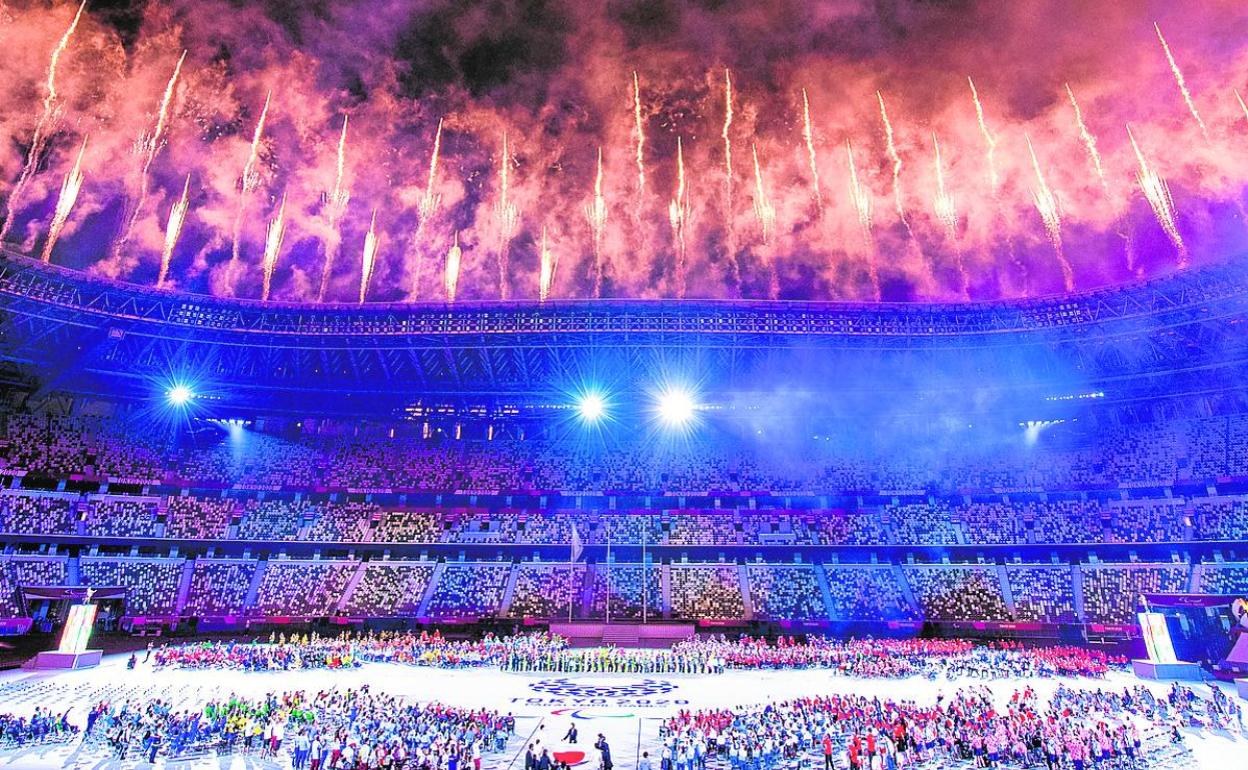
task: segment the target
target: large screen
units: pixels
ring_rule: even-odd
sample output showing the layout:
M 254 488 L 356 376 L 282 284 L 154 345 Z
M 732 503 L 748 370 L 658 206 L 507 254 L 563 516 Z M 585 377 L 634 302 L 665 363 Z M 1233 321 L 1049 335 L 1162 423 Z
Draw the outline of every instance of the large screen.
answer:
M 57 652 L 76 654 L 85 652 L 92 632 L 98 606 L 94 604 L 76 604 L 71 606 Z
M 1173 663 L 1177 661 L 1165 615 L 1157 612 L 1140 612 L 1138 618 L 1150 661 L 1157 663 Z

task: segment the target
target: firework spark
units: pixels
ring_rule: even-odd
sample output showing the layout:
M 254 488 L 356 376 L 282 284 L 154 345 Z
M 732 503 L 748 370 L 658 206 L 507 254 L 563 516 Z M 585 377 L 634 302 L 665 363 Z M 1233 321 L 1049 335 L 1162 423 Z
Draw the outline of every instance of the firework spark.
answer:
M 423 229 L 436 212 L 442 197 L 434 192 L 437 176 L 440 153 L 440 148 L 443 125 L 443 120 L 439 119 L 431 152 L 426 186 L 420 201 L 418 210 L 420 217 L 418 225 L 418 232 Z
M 1209 137 L 1207 128 L 1197 109 L 1190 91 L 1187 85 L 1183 74 L 1167 42 L 1160 29 L 1159 24 L 1155 23 L 1154 27 L 1159 41 L 1162 47 L 1177 85 L 1185 103 L 1191 115 L 1200 129 L 1207 142 Z
M 646 188 L 646 171 L 644 159 L 645 136 L 641 105 L 641 101 L 638 76 L 635 70 L 633 76 L 633 107 L 635 138 L 635 153 L 637 173 L 637 207 L 638 217 L 644 203 Z
M 63 181 L 46 242 L 42 254 L 42 261 L 46 263 L 50 262 L 51 255 L 54 247 L 61 234 L 76 201 L 84 179 L 82 168 L 82 162 L 87 145 L 87 138 L 85 137 L 71 169 Z
M 260 181 L 258 169 L 259 153 L 271 97 L 271 91 L 266 94 L 265 101 L 254 131 L 247 158 L 242 172 L 237 211 L 233 230 L 231 259 L 233 263 L 237 263 L 240 257 L 242 224 L 251 192 L 255 190 Z
M 806 89 L 802 88 L 803 114 L 803 138 L 805 143 L 811 177 L 812 194 L 815 200 L 818 213 L 821 217 L 824 210 L 817 164 L 809 102 Z
M 42 111 L 34 129 L 23 166 L 6 203 L 6 215 L 4 221 L 0 226 L 0 240 L 6 238 L 12 227 L 19 204 L 28 183 L 37 172 L 39 161 L 56 118 L 56 110 L 58 99 L 56 77 L 60 59 L 66 50 L 86 7 L 86 0 L 82 1 L 69 26 L 58 41 L 51 54 L 45 85 L 45 94 L 42 103 Z
M 1081 140 L 1087 152 L 1100 184 L 1108 195 L 1109 189 L 1105 173 L 1095 137 L 1091 133 L 1084 120 L 1082 111 L 1069 84 L 1065 84 L 1065 88 L 1074 112 L 1075 122 Z
M 902 161 L 896 147 L 894 130 L 888 115 L 884 99 L 881 92 L 877 91 L 877 97 L 886 140 L 886 151 L 891 163 L 892 185 L 895 209 L 900 220 L 909 231 L 909 224 L 903 201 L 903 195 L 900 180 Z
M 324 245 L 325 256 L 317 294 L 317 302 L 323 302 L 328 288 L 329 281 L 341 242 L 339 226 L 347 210 L 350 198 L 350 191 L 345 181 L 347 140 L 348 136 L 348 116 L 344 114 L 341 130 L 337 147 L 334 184 L 331 190 L 325 194 L 326 210 L 328 221 L 327 240 Z
M 850 175 L 850 184 L 851 200 L 858 217 L 859 225 L 863 232 L 864 236 L 869 242 L 873 240 L 872 233 L 872 206 L 870 197 L 860 183 L 856 169 L 856 165 L 851 143 L 848 139 L 846 144 L 848 163 Z
M 1187 249 L 1177 228 L 1176 211 L 1173 200 L 1166 181 L 1150 167 L 1129 125 L 1127 132 L 1139 166 L 1137 177 L 1141 190 L 1153 211 L 1159 224 L 1178 252 L 1180 268 L 1187 265 Z
M 756 143 L 752 147 L 755 184 L 755 198 L 753 208 L 758 222 L 763 243 L 769 243 L 774 232 L 777 214 L 774 206 L 767 195 Z
M 509 194 L 511 157 L 509 151 L 507 135 L 505 131 L 502 140 L 502 152 L 500 162 L 500 195 L 496 206 L 495 215 L 499 230 L 500 243 L 498 249 L 499 290 L 501 299 L 507 299 L 509 294 L 507 281 L 510 243 L 513 238 L 519 222 L 519 210 L 510 200 Z
M 557 267 L 557 256 L 549 247 L 546 228 L 542 227 L 540 245 L 539 300 L 543 303 L 549 298 Z
M 1062 271 L 1065 290 L 1069 292 L 1074 290 L 1074 278 L 1072 268 L 1064 253 L 1061 229 L 1062 225 L 1059 205 L 1055 195 L 1045 179 L 1029 135 L 1026 139 L 1037 183 L 1033 191 L 1033 200 L 1037 210 L 1040 214 L 1047 234 Z
M 270 295 L 272 276 L 276 266 L 286 228 L 284 217 L 284 211 L 287 197 L 283 194 L 276 216 L 268 225 L 262 265 L 263 274 L 261 299 L 266 302 Z
M 1246 104 L 1243 98 L 1238 90 L 1234 91 L 1238 103 L 1245 116 L 1245 119 L 1248 120 L 1248 104 Z
M 148 195 L 150 183 L 150 168 L 164 145 L 164 136 L 167 126 L 170 107 L 174 96 L 177 82 L 187 54 L 184 50 L 177 62 L 165 89 L 158 109 L 156 124 L 150 133 L 144 131 L 134 146 L 140 158 L 138 173 L 138 192 L 125 217 L 125 223 L 121 232 L 114 245 L 113 254 L 119 255 L 131 237 Z
M 972 79 L 968 76 L 968 81 L 971 90 L 979 128 L 986 145 L 986 159 L 988 167 L 991 193 L 995 197 L 998 192 L 1000 181 L 995 158 L 997 141 L 989 129 L 986 121 L 984 109 L 976 87 Z
M 721 133 L 724 148 L 725 180 L 727 220 L 731 228 L 731 220 L 733 189 L 733 178 L 732 147 L 730 135 L 730 131 L 734 117 L 731 74 L 729 70 L 725 69 L 724 93 L 725 105 L 724 120 Z
M 679 298 L 684 298 L 685 293 L 686 227 L 689 213 L 682 140 L 678 136 L 677 145 L 677 184 L 674 197 L 669 205 L 669 220 L 676 243 L 676 262 L 677 294 Z
M 602 187 L 603 183 L 603 156 L 601 147 L 598 147 L 597 168 L 595 179 L 593 197 L 586 209 L 586 216 L 590 227 L 592 240 L 592 252 L 594 256 L 594 265 L 595 297 L 601 296 L 604 267 L 602 256 L 602 246 L 606 228 L 608 213 L 607 206 Z
M 934 160 L 937 186 L 936 195 L 934 199 L 934 210 L 938 219 L 944 227 L 948 238 L 953 241 L 957 240 L 959 220 L 954 200 L 947 190 L 946 186 L 940 146 L 937 136 L 933 133 Z
M 362 255 L 362 268 L 359 295 L 359 303 L 364 304 L 367 293 L 374 271 L 379 241 L 376 229 L 377 210 L 373 209 L 370 225 L 365 237 Z
M 167 278 L 173 254 L 181 233 L 189 207 L 189 187 L 190 175 L 188 175 L 180 199 L 172 205 L 166 227 L 164 243 L 158 276 L 156 284 L 157 288 L 163 288 Z
M 453 303 L 456 299 L 462 253 L 458 239 L 458 231 L 454 236 L 453 244 L 447 252 L 444 279 L 445 292 L 447 301 Z
M 937 189 L 933 204 L 937 218 L 945 228 L 946 235 L 954 247 L 955 265 L 959 278 L 962 297 L 969 299 L 969 277 L 958 238 L 959 219 L 954 200 L 946 188 L 944 170 L 940 146 L 937 136 L 934 132 L 932 136 Z
M 857 214 L 859 224 L 867 250 L 867 266 L 875 300 L 881 299 L 881 287 L 876 260 L 874 239 L 872 229 L 871 199 L 859 181 L 851 142 L 847 139 L 846 146 L 850 178 L 850 188 L 851 200 Z

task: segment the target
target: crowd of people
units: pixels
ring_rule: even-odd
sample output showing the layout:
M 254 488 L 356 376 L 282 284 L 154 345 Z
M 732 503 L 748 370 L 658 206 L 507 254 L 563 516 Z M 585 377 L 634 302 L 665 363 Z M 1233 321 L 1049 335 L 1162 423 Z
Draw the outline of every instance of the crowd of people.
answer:
M 90 745 L 108 749 L 117 760 L 136 759 L 153 763 L 159 757 L 175 759 L 210 749 L 222 755 L 241 753 L 271 758 L 288 757 L 294 770 L 382 768 L 389 770 L 455 770 L 480 767 L 482 755 L 504 751 L 515 730 L 514 718 L 496 711 L 463 709 L 437 704 L 414 705 L 395 697 L 373 692 L 366 686 L 352 690 L 270 693 L 254 699 L 234 695 L 202 704 L 180 704 L 159 699 L 144 702 L 98 703 L 89 712 L 84 733 Z

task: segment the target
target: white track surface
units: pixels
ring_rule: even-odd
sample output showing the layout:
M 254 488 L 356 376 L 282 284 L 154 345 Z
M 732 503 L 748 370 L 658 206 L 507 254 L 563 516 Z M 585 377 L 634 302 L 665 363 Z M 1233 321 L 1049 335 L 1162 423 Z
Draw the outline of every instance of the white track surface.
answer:
M 189 707 L 232 693 L 253 697 L 269 691 L 344 689 L 365 686 L 420 702 L 438 701 L 458 706 L 492 708 L 517 716 L 517 736 L 503 753 L 485 754 L 483 770 L 522 770 L 525 739 L 540 738 L 544 745 L 564 749 L 560 739 L 574 719 L 579 727 L 581 748 L 588 749 L 599 732 L 608 736 L 617 770 L 634 770 L 640 750 L 648 749 L 657 769 L 658 721 L 682 708 L 743 707 L 800 696 L 842 693 L 931 702 L 942 692 L 948 695 L 963 685 L 988 685 L 1004 702 L 1014 690 L 1029 685 L 1046 697 L 1060 680 L 884 680 L 845 678 L 821 671 L 730 672 L 719 675 L 551 675 L 503 673 L 493 670 L 444 670 L 373 663 L 350 671 L 302 671 L 251 673 L 231 671 L 155 671 L 143 665 L 132 671 L 125 669 L 125 656 L 109 656 L 99 669 L 50 673 L 19 671 L 0 673 L 0 712 L 28 714 L 39 704 L 58 713 L 72 707 L 71 722 L 81 727 L 90 704 L 106 698 L 112 702 L 159 697 L 173 700 L 175 708 Z M 1235 733 L 1184 733 L 1191 754 L 1170 754 L 1153 767 L 1222 770 L 1248 767 L 1248 739 Z M 0 751 L 0 768 L 122 768 L 151 767 L 142 761 L 115 762 L 104 750 L 81 751 L 77 741 L 69 745 Z M 548 680 L 565 680 L 573 686 L 626 688 L 652 682 L 646 689 L 673 688 L 667 693 L 621 697 L 568 696 L 535 689 Z M 169 762 L 168 767 L 183 770 L 289 767 L 289 763 L 236 755 Z M 1139 682 L 1133 676 L 1115 672 L 1107 681 L 1065 680 L 1070 687 L 1119 689 Z M 596 768 L 595 757 L 576 770 Z M 1166 684 L 1151 684 L 1156 693 L 1164 693 Z M 1206 696 L 1209 685 L 1201 685 L 1195 689 Z

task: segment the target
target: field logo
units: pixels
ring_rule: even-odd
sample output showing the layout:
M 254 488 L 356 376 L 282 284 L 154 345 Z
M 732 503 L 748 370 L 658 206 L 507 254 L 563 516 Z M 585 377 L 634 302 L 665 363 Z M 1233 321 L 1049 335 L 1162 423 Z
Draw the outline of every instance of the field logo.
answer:
M 640 698 L 670 693 L 679 687 L 674 683 L 662 680 L 646 679 L 637 682 L 622 684 L 608 683 L 604 684 L 588 683 L 581 683 L 565 678 L 539 680 L 528 685 L 534 691 L 556 696 L 579 698 L 606 698 L 610 699 L 633 698 Z

